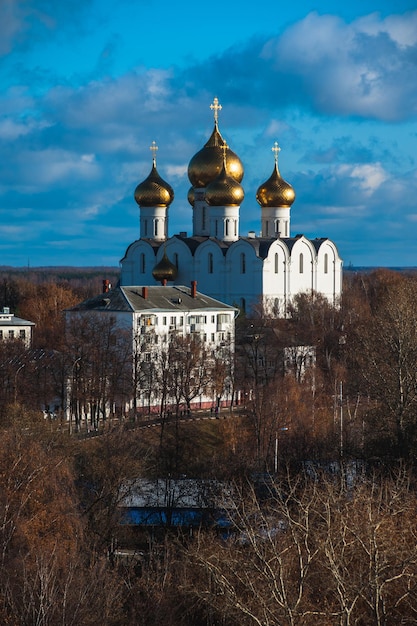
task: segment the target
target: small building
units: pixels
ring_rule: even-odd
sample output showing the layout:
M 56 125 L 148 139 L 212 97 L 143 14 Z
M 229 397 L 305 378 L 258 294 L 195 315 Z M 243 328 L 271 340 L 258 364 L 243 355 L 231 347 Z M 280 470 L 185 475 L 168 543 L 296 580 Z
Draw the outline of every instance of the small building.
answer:
M 2 312 L 0 312 L 0 340 L 12 340 L 16 339 L 22 341 L 26 347 L 30 347 L 32 342 L 32 334 L 35 323 L 18 317 L 11 313 L 9 307 L 4 307 Z

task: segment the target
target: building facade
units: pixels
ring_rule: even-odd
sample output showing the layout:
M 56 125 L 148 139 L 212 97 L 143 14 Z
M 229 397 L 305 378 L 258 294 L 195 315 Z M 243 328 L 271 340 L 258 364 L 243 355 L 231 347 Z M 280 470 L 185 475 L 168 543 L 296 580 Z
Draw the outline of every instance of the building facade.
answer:
M 71 327 L 78 329 L 85 323 L 92 322 L 98 332 L 94 344 L 86 350 L 85 343 L 74 356 L 74 364 L 68 386 L 67 417 L 75 416 L 76 422 L 82 414 L 91 416 L 92 408 L 88 403 L 100 408 L 101 416 L 113 410 L 111 406 L 123 404 L 122 413 L 145 413 L 155 412 L 175 414 L 189 412 L 197 408 L 215 408 L 233 401 L 233 360 L 237 309 L 198 292 L 195 280 L 190 286 L 120 286 L 107 290 L 106 286 L 100 295 L 85 301 L 66 311 L 67 331 L 71 335 Z M 103 353 L 107 354 L 108 368 L 100 367 L 98 371 L 92 369 L 102 358 Z M 92 400 L 93 392 L 85 388 L 85 382 L 101 394 Z M 103 341 L 102 349 L 93 355 L 99 341 Z
M 279 147 L 276 142 L 273 148 L 274 164 L 271 176 L 257 188 L 256 200 L 260 207 L 260 236 L 252 232 L 243 237 L 239 231 L 240 205 L 244 197 L 242 182 L 244 171 L 240 159 L 229 147 L 219 131 L 218 114 L 221 107 L 216 97 L 211 107 L 214 112 L 214 130 L 204 147 L 192 157 L 187 171 L 191 185 L 187 198 L 192 208 L 192 236 L 181 233 L 169 237 L 168 219 L 169 207 L 174 197 L 174 190 L 159 174 L 156 167 L 156 145 L 150 146 L 154 153 L 151 171 L 148 177 L 136 187 L 135 198 L 140 210 L 140 238 L 129 245 L 121 263 L 121 285 L 151 285 L 165 281 L 174 284 L 188 284 L 197 279 L 200 292 L 248 312 L 260 302 L 278 317 L 285 317 L 290 303 L 294 296 L 302 292 L 320 292 L 334 307 L 339 304 L 342 286 L 342 263 L 336 245 L 325 236 L 311 240 L 301 234 L 291 235 L 290 212 L 296 195 L 291 185 L 282 178 L 278 164 Z

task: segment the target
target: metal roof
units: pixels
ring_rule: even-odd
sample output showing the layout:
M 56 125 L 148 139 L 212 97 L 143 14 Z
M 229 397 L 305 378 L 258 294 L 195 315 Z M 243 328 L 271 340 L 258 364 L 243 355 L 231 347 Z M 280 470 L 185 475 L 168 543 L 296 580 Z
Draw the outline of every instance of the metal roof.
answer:
M 119 286 L 107 292 L 86 300 L 67 310 L 72 311 L 111 311 L 115 312 L 168 311 L 185 312 L 203 310 L 214 310 L 237 311 L 236 308 L 208 296 L 199 292 L 193 297 L 191 293 L 191 288 L 179 285 L 177 286 Z

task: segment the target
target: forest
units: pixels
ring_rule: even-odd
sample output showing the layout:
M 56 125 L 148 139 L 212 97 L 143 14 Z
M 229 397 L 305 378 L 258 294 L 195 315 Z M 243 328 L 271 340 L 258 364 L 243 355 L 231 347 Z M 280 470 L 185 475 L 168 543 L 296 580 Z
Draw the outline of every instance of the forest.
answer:
M 0 344 L 0 623 L 10 626 L 102 625 L 107 626 L 305 626 L 393 626 L 417 623 L 416 453 L 417 449 L 417 277 L 412 271 L 345 271 L 342 302 L 335 309 L 316 293 L 298 295 L 286 320 L 278 320 L 261 302 L 251 318 L 242 313 L 237 319 L 234 383 L 243 401 L 223 409 L 216 419 L 183 419 L 177 410 L 171 419 L 155 420 L 151 428 L 148 415 L 117 413 L 107 421 L 98 417 L 91 432 L 80 423 L 70 424 L 59 411 L 39 409 L 52 394 L 60 398 L 68 366 L 75 376 L 81 348 L 90 355 L 84 378 L 97 383 L 78 390 L 77 402 L 94 395 L 96 405 L 104 393 L 97 382 L 109 379 L 106 401 L 125 383 L 123 354 L 112 327 L 83 326 L 65 333 L 63 310 L 101 291 L 102 280 L 118 281 L 115 275 L 0 272 L 0 307 L 9 306 L 17 316 L 36 322 L 31 355 L 17 340 Z M 170 518 L 159 528 L 137 528 L 121 523 L 121 508 L 128 486 L 139 480 L 182 480 L 186 479 L 215 483 L 228 525 L 178 525 Z M 219 390 L 231 364 L 218 363 L 205 373 L 206 383 Z M 181 371 L 186 366 L 174 349 L 166 368 Z M 172 376 L 163 382 L 180 395 L 180 381 Z M 196 350 L 195 368 L 208 358 Z

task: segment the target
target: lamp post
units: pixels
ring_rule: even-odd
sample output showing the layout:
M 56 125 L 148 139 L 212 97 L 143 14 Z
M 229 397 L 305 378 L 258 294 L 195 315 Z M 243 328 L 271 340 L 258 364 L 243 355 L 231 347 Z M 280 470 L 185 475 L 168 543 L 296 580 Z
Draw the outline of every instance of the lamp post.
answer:
M 25 366 L 25 364 L 21 364 L 17 370 L 16 369 L 14 380 L 14 402 L 16 405 L 17 401 L 17 377 L 19 373 Z
M 76 366 L 81 359 L 81 355 L 73 362 L 72 369 L 71 392 L 70 410 L 69 423 L 69 431 L 72 435 L 72 423 L 74 403 L 75 369 Z M 78 421 L 77 419 L 78 415 L 78 399 L 76 399 L 77 406 L 76 407 L 76 416 L 75 414 L 76 426 Z
M 288 431 L 288 427 L 282 427 L 277 430 L 275 436 L 275 441 L 274 462 L 274 472 L 277 473 L 278 469 L 278 441 L 279 443 L 278 433 L 281 432 Z

